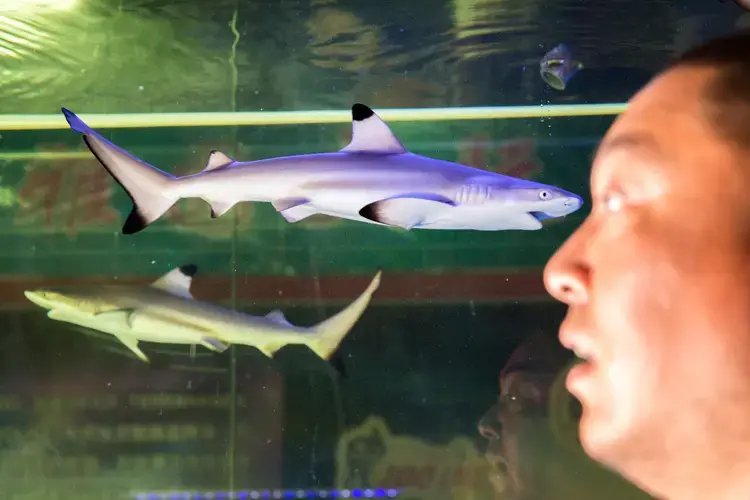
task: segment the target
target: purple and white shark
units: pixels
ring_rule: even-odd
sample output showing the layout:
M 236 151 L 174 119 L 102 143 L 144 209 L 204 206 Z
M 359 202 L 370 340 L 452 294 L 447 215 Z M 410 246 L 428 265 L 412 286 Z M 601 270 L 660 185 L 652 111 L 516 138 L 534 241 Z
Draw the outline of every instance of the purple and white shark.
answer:
M 347 146 L 336 152 L 281 157 L 245 162 L 241 162 L 215 150 L 210 153 L 207 165 L 200 173 L 178 177 L 162 171 L 135 157 L 107 140 L 67 109 L 61 108 L 71 129 L 82 134 L 85 144 L 132 199 L 133 208 L 122 229 L 123 234 L 134 234 L 144 229 L 158 219 L 179 200 L 185 198 L 201 198 L 211 206 L 211 217 L 219 217 L 241 202 L 269 202 L 288 222 L 297 222 L 315 214 L 322 214 L 357 221 L 411 229 L 471 230 L 491 231 L 506 230 L 537 230 L 543 228 L 541 220 L 565 216 L 579 209 L 583 202 L 580 196 L 555 187 L 410 153 L 381 118 L 365 105 L 357 103 L 352 106 L 352 140 Z

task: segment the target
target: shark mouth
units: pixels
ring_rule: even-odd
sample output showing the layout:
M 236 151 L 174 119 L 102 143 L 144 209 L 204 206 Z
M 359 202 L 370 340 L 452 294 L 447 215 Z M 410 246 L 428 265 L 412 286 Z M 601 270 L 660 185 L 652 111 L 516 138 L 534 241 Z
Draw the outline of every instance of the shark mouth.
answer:
M 541 222 L 541 221 L 552 218 L 549 215 L 544 212 L 536 211 L 531 211 L 527 213 L 536 219 Z

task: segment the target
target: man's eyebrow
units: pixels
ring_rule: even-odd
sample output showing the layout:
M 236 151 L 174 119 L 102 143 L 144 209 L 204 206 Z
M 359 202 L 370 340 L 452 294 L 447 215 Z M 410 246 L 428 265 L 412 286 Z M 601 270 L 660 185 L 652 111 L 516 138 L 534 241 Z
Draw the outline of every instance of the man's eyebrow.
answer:
M 629 133 L 631 134 L 618 135 L 611 138 L 606 138 L 597 145 L 592 154 L 592 162 L 598 155 L 607 154 L 617 150 L 642 150 L 652 154 L 658 154 L 660 149 L 655 139 L 650 135 L 639 133 Z

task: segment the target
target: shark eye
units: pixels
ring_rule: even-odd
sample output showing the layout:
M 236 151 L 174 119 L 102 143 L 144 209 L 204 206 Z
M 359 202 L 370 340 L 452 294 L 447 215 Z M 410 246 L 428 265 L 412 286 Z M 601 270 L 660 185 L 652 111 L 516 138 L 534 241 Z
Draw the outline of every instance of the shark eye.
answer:
M 539 197 L 541 200 L 545 200 L 549 198 L 550 197 L 550 193 L 548 191 L 544 190 L 543 190 L 539 192 Z

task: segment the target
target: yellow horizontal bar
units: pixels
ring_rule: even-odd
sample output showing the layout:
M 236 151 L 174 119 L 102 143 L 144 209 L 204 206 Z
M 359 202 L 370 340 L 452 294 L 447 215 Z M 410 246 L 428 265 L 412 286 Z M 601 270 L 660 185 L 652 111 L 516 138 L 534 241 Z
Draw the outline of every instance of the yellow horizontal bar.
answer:
M 91 126 L 99 129 L 126 128 L 233 126 L 297 124 L 345 123 L 351 120 L 351 111 L 319 110 L 305 111 L 237 112 L 101 114 L 84 114 L 78 115 Z M 516 106 L 500 107 L 409 108 L 375 110 L 384 120 L 392 122 L 471 120 L 518 118 L 610 115 L 620 114 L 626 107 L 625 103 L 609 104 Z M 67 129 L 68 125 L 62 114 L 48 115 L 0 115 L 0 130 L 36 130 Z
M 93 157 L 87 149 L 86 151 L 35 151 L 13 152 L 4 152 L 0 151 L 0 160 L 10 161 L 27 160 L 47 160 L 70 159 L 89 159 Z

